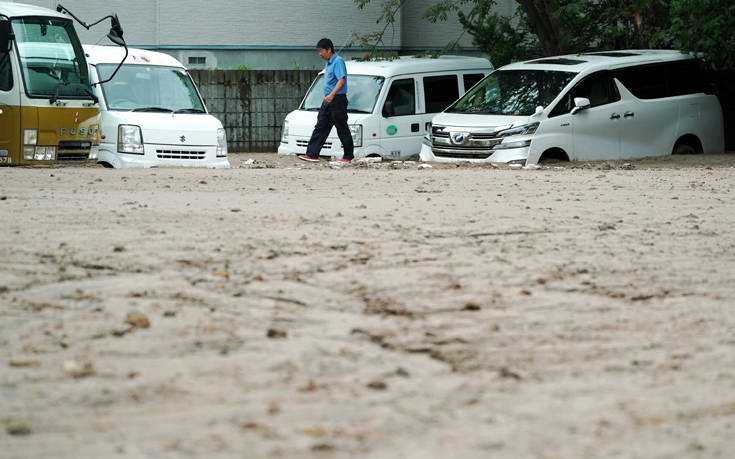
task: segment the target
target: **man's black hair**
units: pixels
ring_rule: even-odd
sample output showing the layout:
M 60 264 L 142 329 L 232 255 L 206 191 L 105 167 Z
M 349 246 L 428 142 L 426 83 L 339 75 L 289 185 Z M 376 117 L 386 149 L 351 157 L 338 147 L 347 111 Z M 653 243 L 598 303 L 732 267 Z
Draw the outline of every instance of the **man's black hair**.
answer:
M 334 52 L 333 42 L 329 39 L 327 38 L 323 38 L 318 41 L 318 42 L 316 46 L 318 49 L 322 49 L 329 50 L 332 52 Z

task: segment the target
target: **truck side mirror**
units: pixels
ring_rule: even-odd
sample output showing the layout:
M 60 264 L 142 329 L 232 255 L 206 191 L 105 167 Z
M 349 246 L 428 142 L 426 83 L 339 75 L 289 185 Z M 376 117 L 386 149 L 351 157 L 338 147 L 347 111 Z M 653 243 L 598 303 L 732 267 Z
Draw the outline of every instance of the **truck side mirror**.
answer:
M 11 43 L 11 26 L 9 21 L 5 20 L 0 20 L 0 52 L 9 51 Z
M 107 36 L 112 42 L 120 46 L 125 46 L 125 42 L 123 38 L 124 33 L 118 18 L 116 14 L 111 15 L 111 28 Z
M 394 116 L 394 109 L 392 101 L 386 101 L 383 108 L 382 113 L 384 117 L 388 118 Z
M 573 115 L 582 110 L 589 108 L 591 104 L 589 99 L 588 98 L 580 97 L 575 97 L 574 100 L 575 107 L 571 110 L 571 114 Z

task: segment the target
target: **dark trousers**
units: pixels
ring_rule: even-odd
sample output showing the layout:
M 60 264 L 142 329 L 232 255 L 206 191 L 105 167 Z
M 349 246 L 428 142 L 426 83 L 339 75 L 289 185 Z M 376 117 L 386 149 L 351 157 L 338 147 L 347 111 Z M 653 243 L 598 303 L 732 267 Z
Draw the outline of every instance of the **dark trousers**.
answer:
M 336 94 L 330 104 L 322 104 L 319 110 L 316 124 L 307 147 L 306 154 L 311 157 L 318 158 L 321 150 L 333 126 L 335 127 L 344 150 L 344 159 L 353 159 L 354 155 L 354 148 L 352 136 L 347 123 L 348 118 L 347 111 L 347 97 L 343 94 Z

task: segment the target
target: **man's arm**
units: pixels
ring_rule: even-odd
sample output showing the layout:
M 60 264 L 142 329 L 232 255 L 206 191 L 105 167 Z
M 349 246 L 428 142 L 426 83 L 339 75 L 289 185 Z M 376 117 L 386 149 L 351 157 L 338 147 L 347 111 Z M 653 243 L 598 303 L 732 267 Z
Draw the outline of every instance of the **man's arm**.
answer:
M 333 90 L 324 98 L 324 102 L 328 104 L 332 101 L 334 97 L 340 89 L 344 86 L 346 78 L 344 77 L 337 82 Z

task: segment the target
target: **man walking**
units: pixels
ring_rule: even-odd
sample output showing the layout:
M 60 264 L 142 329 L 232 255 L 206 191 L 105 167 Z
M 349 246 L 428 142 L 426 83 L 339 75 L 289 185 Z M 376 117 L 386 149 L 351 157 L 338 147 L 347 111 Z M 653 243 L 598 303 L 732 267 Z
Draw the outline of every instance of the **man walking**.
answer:
M 326 61 L 325 73 L 324 100 L 319 110 L 316 124 L 306 150 L 306 154 L 297 156 L 302 160 L 314 162 L 319 161 L 319 154 L 333 126 L 336 130 L 343 147 L 344 155 L 340 162 L 350 162 L 354 156 L 354 148 L 352 136 L 347 123 L 348 118 L 347 111 L 347 75 L 345 62 L 334 50 L 332 41 L 324 37 L 317 44 L 317 49 L 320 57 Z

